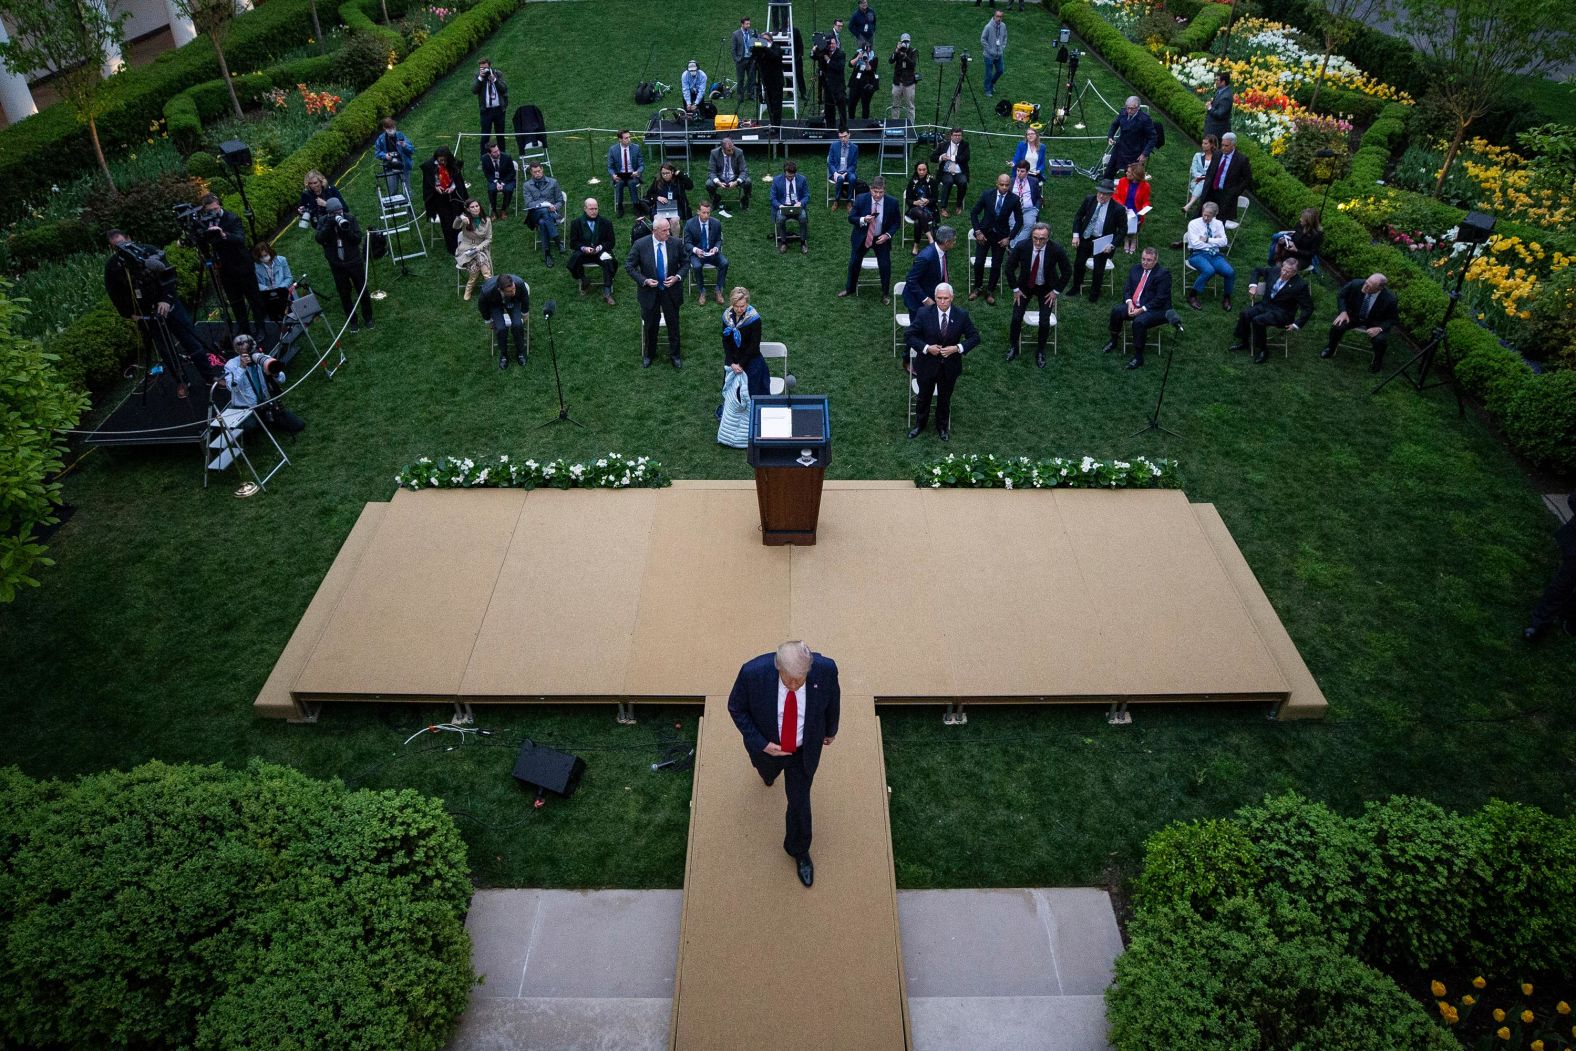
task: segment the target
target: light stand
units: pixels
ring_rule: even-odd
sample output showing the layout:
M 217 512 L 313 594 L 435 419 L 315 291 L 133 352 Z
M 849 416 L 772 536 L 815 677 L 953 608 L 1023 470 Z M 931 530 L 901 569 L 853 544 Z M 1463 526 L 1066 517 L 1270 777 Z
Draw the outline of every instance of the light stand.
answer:
M 1065 112 L 1058 115 L 1063 126 L 1070 116 L 1075 101 L 1078 106 L 1079 116 L 1078 122 L 1074 126 L 1074 130 L 1084 130 L 1086 126 L 1086 112 L 1084 108 L 1083 95 L 1079 94 L 1075 100 L 1074 95 L 1075 82 L 1082 53 L 1076 48 L 1070 48 L 1068 57 Z
M 258 239 L 255 218 L 246 193 L 242 169 L 250 167 L 253 161 L 250 149 L 241 140 L 230 140 L 220 145 L 220 154 L 225 163 L 229 180 L 236 188 L 242 200 L 243 212 L 254 244 Z
M 1330 188 L 1334 180 L 1334 171 L 1333 162 L 1336 155 L 1329 147 L 1321 147 L 1314 155 L 1317 169 L 1322 176 L 1325 184 L 1319 211 L 1319 217 L 1321 226 Z
M 553 332 L 552 320 L 557 308 L 556 300 L 548 300 L 543 309 L 543 317 L 547 325 L 550 348 L 550 355 L 553 367 L 559 405 L 558 415 L 537 428 L 542 429 L 556 423 L 566 422 L 583 427 L 584 425 L 571 417 L 567 408 L 562 385 Z
M 1175 350 L 1175 339 L 1166 353 L 1166 360 L 1155 406 L 1145 426 L 1129 435 L 1129 439 L 1154 431 L 1161 431 L 1178 438 L 1183 437 L 1180 433 L 1162 425 L 1159 421 Z M 1166 321 L 1180 334 L 1184 331 L 1180 316 L 1175 310 L 1167 310 Z
M 1070 29 L 1064 25 L 1058 31 L 1056 58 L 1058 65 L 1058 74 L 1053 91 L 1053 101 L 1051 109 L 1051 118 L 1048 124 L 1051 136 L 1055 135 L 1056 131 L 1063 123 L 1061 108 L 1061 98 L 1065 79 L 1065 68 L 1070 58 L 1068 46 L 1070 38 Z
M 955 53 L 955 47 L 947 45 L 940 45 L 932 47 L 932 55 L 933 61 L 938 67 L 951 61 Z M 941 101 L 941 78 L 938 70 L 936 81 L 937 85 L 936 100 L 932 125 L 940 126 Z

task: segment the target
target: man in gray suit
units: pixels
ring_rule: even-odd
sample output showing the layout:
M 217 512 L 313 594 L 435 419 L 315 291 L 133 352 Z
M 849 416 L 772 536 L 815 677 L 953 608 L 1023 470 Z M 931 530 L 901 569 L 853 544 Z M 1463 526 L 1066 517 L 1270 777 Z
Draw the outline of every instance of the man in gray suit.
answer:
M 564 219 L 565 196 L 556 179 L 545 175 L 544 165 L 534 161 L 529 168 L 530 177 L 521 187 L 522 209 L 526 226 L 540 233 L 545 265 L 550 269 L 554 264 L 554 247 L 563 250 L 559 228 Z
M 1234 100 L 1234 92 L 1231 86 L 1230 74 L 1223 70 L 1216 73 L 1214 94 L 1206 110 L 1204 126 L 1204 135 L 1213 134 L 1219 137 L 1230 131 L 1230 121 Z
M 719 190 L 741 189 L 740 210 L 748 209 L 752 186 L 747 161 L 743 152 L 736 147 L 731 137 L 724 137 L 719 146 L 710 151 L 707 178 L 705 184 L 713 209 L 726 218 L 732 218 L 720 205 Z
M 726 305 L 722 290 L 725 286 L 729 262 L 722 252 L 723 227 L 720 221 L 712 217 L 710 201 L 699 203 L 696 215 L 684 225 L 683 235 L 697 293 L 697 304 L 704 306 L 706 301 L 704 266 L 712 266 L 715 270 L 715 299 L 718 305 Z
M 745 17 L 740 19 L 740 27 L 733 32 L 731 38 L 732 57 L 736 68 L 736 89 L 739 98 L 754 101 L 757 94 L 756 68 L 753 59 L 754 34 L 751 28 L 751 18 Z
M 670 360 L 675 369 L 682 368 L 679 327 L 683 272 L 688 254 L 683 239 L 671 239 L 670 223 L 657 220 L 651 234 L 635 242 L 626 258 L 625 269 L 636 285 L 643 326 L 642 368 L 650 368 L 655 351 L 659 316 L 666 321 Z

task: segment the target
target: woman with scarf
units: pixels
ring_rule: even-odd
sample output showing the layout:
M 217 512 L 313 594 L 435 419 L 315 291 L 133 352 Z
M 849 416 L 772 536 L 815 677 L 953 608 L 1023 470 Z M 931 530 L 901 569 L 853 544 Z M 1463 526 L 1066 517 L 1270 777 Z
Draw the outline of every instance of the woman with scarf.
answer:
M 484 214 L 479 200 L 473 198 L 466 201 L 464 212 L 452 222 L 453 227 L 458 233 L 458 249 L 456 253 L 456 268 L 470 272 L 463 293 L 463 300 L 469 301 L 478 279 L 485 280 L 493 276 L 490 248 L 492 241 L 491 220 Z
M 717 411 L 719 422 L 717 443 L 735 448 L 746 448 L 749 441 L 749 407 L 751 398 L 769 393 L 771 376 L 761 352 L 761 317 L 750 304 L 750 292 L 744 287 L 735 287 L 730 293 L 730 305 L 724 312 L 722 338 L 725 362 L 722 404 Z
M 438 147 L 430 160 L 422 163 L 424 191 L 424 204 L 427 215 L 439 223 L 448 250 L 452 257 L 457 251 L 459 235 L 454 223 L 464 212 L 466 202 L 469 198 L 462 172 L 462 164 L 447 147 Z

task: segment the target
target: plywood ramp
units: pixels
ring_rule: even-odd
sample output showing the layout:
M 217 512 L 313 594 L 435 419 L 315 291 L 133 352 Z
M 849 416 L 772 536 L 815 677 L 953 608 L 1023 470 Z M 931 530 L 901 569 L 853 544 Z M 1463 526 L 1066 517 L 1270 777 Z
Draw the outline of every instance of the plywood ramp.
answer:
M 844 691 L 838 737 L 824 752 L 813 787 L 815 886 L 807 890 L 798 882 L 793 863 L 782 849 L 785 800 L 782 781 L 768 790 L 750 764 L 722 696 L 707 696 L 698 742 L 671 1039 L 673 1051 L 804 1051 L 905 1051 L 910 1043 L 879 725 L 871 698 Z

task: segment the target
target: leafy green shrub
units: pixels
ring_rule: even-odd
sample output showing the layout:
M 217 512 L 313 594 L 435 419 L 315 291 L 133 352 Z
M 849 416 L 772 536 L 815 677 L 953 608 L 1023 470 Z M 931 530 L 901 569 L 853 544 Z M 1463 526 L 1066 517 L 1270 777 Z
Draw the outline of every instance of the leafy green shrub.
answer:
M 386 63 L 391 57 L 396 60 L 405 53 L 405 41 L 401 33 L 394 27 L 381 25 L 372 18 L 368 11 L 377 10 L 377 5 L 366 3 L 362 0 L 347 0 L 339 7 L 339 14 L 350 35 L 370 36 L 381 43 Z M 390 18 L 399 17 L 398 5 L 391 5 Z
M 103 272 L 107 246 L 104 251 L 83 252 L 44 263 L 19 275 L 10 291 L 13 300 L 27 300 L 27 314 L 16 321 L 16 333 L 29 338 L 45 339 L 63 330 L 96 305 L 104 296 Z
M 9 285 L 0 279 L 0 603 L 10 603 L 23 586 L 37 586 L 36 568 L 52 564 L 34 535 L 37 527 L 54 523 L 54 510 L 60 502 L 60 484 L 53 480 L 61 468 L 66 445 L 58 431 L 74 426 L 87 405 L 86 399 L 65 382 L 37 341 L 21 337 L 15 330 L 24 310 L 9 297 Z M 0 848 L 7 846 L 0 835 Z
M 350 83 L 372 83 L 387 71 L 391 49 L 387 40 L 374 33 L 351 30 L 346 34 L 343 44 L 332 56 L 331 74 L 334 79 Z
M 204 122 L 234 116 L 223 78 L 194 85 L 171 98 L 163 109 L 167 132 L 181 152 L 190 153 L 204 142 Z M 256 72 L 233 78 L 236 95 L 245 102 L 256 101 L 271 88 L 292 88 L 299 82 L 319 83 L 330 75 L 335 63 L 333 55 L 314 55 L 281 63 Z M 214 143 L 231 136 L 214 134 L 206 137 Z
M 1568 267 L 1539 282 L 1537 291 L 1528 308 L 1531 316 L 1526 325 L 1526 339 L 1520 344 L 1525 354 L 1534 360 L 1554 362 L 1565 368 L 1576 368 L 1576 268 Z
M 58 360 L 60 375 L 75 390 L 100 390 L 118 377 L 124 363 L 134 360 L 139 350 L 140 342 L 135 326 L 116 312 L 104 297 L 96 305 L 76 318 L 62 331 L 44 338 L 45 349 Z
M 1462 958 L 1474 960 L 1493 974 L 1533 973 L 1576 975 L 1576 945 L 1570 935 L 1576 928 L 1576 822 L 1555 817 L 1537 808 L 1493 799 L 1476 815 L 1479 831 L 1489 845 L 1484 858 L 1489 870 L 1482 884 L 1482 897 L 1463 917 L 1470 928 Z
M 15 846 L 0 858 L 1 973 L 9 995 L 0 1002 L 0 1032 L 8 1043 L 128 1048 L 158 1046 L 438 1049 L 450 1034 L 474 980 L 462 918 L 470 896 L 463 843 L 440 802 L 409 791 L 350 791 L 338 782 L 317 782 L 295 771 L 255 761 L 244 771 L 156 763 L 87 777 L 75 783 L 37 785 L 13 773 L 0 780 L 0 841 Z
M 20 230 L 6 239 L 5 250 L 14 271 L 23 271 L 81 252 L 96 249 L 97 240 L 91 227 L 75 218 L 54 220 Z
M 1253 843 L 1239 823 L 1227 819 L 1168 824 L 1151 835 L 1145 843 L 1145 864 L 1136 889 L 1145 906 L 1160 909 L 1185 908 L 1207 918 L 1213 914 L 1216 903 L 1251 893 L 1263 876 Z
M 1513 446 L 1535 464 L 1567 473 L 1576 471 L 1576 371 L 1561 370 L 1536 377 L 1514 396 L 1503 417 L 1506 434 Z
M 1350 122 L 1329 117 L 1304 115 L 1296 118 L 1285 140 L 1281 163 L 1289 173 L 1306 184 L 1319 186 L 1345 178 L 1350 162 Z M 1323 148 L 1334 154 L 1330 157 L 1315 156 Z
M 219 160 L 214 154 L 202 151 L 198 151 L 191 154 L 187 159 L 187 168 L 190 175 L 196 178 L 211 180 L 223 177 L 223 169 Z
M 1494 335 L 1469 321 L 1457 318 L 1447 327 L 1447 339 L 1456 357 L 1455 376 L 1466 391 L 1481 400 L 1491 413 L 1502 418 L 1524 387 L 1535 381 L 1536 377 L 1515 351 L 1501 345 Z
M 265 169 L 271 167 L 303 146 L 332 119 L 332 114 L 308 112 L 303 97 L 291 81 L 282 108 L 271 103 L 268 107 L 239 119 L 229 115 L 209 126 L 205 133 L 207 143 L 215 148 L 223 141 L 239 139 L 247 143 L 251 149 L 256 167 Z M 353 97 L 356 91 L 348 86 L 316 82 L 308 87 L 314 92 L 337 96 L 343 101 Z
M 85 218 L 96 230 L 120 229 L 135 240 L 156 245 L 163 245 L 175 239 L 180 232 L 172 211 L 177 204 L 195 204 L 208 190 L 207 183 L 181 175 L 167 175 L 156 179 L 138 184 L 113 197 L 106 195 L 90 204 Z
M 1229 4 L 1204 3 L 1192 18 L 1186 28 L 1171 39 L 1171 50 L 1184 54 L 1207 50 L 1230 18 L 1233 9 Z

